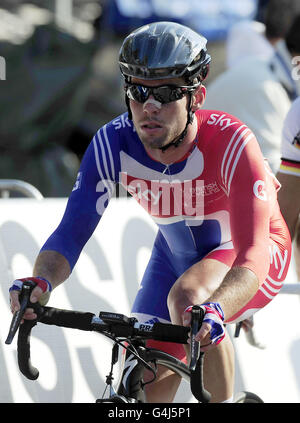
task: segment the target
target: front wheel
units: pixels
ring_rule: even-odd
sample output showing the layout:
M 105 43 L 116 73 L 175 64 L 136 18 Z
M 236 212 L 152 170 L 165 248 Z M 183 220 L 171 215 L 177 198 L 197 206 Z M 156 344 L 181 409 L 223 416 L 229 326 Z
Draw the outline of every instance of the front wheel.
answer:
M 245 391 L 241 391 L 243 392 L 240 392 L 235 396 L 234 403 L 264 403 L 264 402 L 260 397 L 255 394 L 251 392 Z

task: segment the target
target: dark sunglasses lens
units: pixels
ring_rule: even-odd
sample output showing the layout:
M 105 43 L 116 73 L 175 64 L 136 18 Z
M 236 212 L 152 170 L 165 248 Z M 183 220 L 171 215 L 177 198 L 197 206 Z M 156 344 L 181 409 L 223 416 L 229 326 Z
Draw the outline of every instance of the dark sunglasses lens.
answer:
M 156 100 L 163 104 L 167 103 L 181 99 L 184 95 L 184 93 L 180 87 L 163 86 L 159 87 L 150 88 L 139 85 L 128 85 L 126 88 L 126 92 L 129 98 L 138 102 L 143 103 L 149 98 L 149 95 L 153 95 Z
M 178 100 L 182 98 L 184 94 L 182 92 L 180 88 L 177 88 L 165 86 L 166 87 L 158 87 L 153 89 L 153 94 L 155 99 L 163 104 Z
M 149 95 L 149 89 L 145 87 L 138 85 L 127 86 L 127 94 L 129 97 L 130 98 L 138 102 L 143 103 L 148 99 Z

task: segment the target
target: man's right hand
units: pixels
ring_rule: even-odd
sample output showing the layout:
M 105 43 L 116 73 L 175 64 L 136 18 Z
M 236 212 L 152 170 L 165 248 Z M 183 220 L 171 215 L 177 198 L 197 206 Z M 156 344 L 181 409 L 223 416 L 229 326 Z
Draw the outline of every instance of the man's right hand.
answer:
M 20 309 L 19 296 L 24 282 L 29 281 L 34 282 L 36 285 L 31 293 L 30 300 L 33 303 L 39 302 L 41 305 L 45 305 L 48 301 L 52 290 L 52 287 L 50 282 L 44 278 L 38 276 L 36 277 L 29 277 L 15 280 L 9 290 L 10 296 L 10 305 L 12 313 L 14 313 Z M 32 308 L 27 308 L 23 318 L 28 320 L 32 320 L 37 317 Z

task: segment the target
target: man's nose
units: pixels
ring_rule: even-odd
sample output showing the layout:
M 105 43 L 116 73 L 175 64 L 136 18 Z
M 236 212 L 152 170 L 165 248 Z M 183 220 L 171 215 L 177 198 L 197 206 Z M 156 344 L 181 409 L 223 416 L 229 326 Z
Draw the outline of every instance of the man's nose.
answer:
M 143 110 L 148 113 L 157 113 L 161 109 L 162 105 L 159 101 L 155 100 L 153 96 L 149 96 L 149 97 L 143 106 Z

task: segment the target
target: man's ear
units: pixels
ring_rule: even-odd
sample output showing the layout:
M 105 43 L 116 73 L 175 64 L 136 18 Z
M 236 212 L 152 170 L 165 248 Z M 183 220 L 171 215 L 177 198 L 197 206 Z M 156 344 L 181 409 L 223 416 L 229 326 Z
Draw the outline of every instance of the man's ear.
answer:
M 194 112 L 200 109 L 203 105 L 205 101 L 206 95 L 206 90 L 205 86 L 201 85 L 194 91 L 192 98 L 192 111 Z

